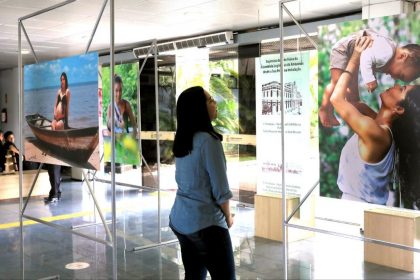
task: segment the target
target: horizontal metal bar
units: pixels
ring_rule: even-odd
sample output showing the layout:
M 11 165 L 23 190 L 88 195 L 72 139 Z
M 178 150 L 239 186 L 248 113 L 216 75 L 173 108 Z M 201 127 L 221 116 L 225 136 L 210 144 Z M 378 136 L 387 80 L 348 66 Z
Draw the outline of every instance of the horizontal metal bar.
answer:
M 155 188 L 144 186 L 137 185 L 126 183 L 119 182 L 115 182 L 115 184 L 121 186 L 134 188 L 141 189 L 152 190 L 156 190 Z M 96 178 L 95 181 L 105 183 L 109 183 L 110 185 L 111 181 L 109 180 L 98 178 Z
M 297 0 L 280 0 L 281 5 L 282 4 L 290 2 L 293 2 Z
M 362 225 L 359 223 L 350 222 L 346 221 L 340 220 L 328 218 L 315 216 L 315 219 L 331 222 L 335 222 L 336 223 L 349 225 L 353 226 L 357 226 L 359 227 Z
M 73 229 L 77 229 L 93 226 L 99 225 L 103 225 L 103 223 L 101 222 L 98 222 L 94 223 L 89 223 L 80 225 L 72 226 L 70 227 Z M 112 220 L 109 220 L 105 221 L 106 224 L 108 224 L 112 223 Z
M 362 237 L 346 234 L 316 228 L 299 225 L 286 223 L 286 226 L 289 227 L 316 232 L 326 234 L 357 240 L 386 246 L 396 248 L 410 251 L 420 253 L 420 248 L 417 248 L 400 244 L 376 239 L 372 238 Z
M 39 223 L 46 224 L 44 225 L 50 226 L 62 231 L 63 232 L 74 234 L 96 242 L 104 244 L 109 246 L 112 247 L 112 243 L 105 240 L 90 236 L 79 232 L 73 231 L 70 229 L 66 227 L 43 220 L 29 215 L 24 214 L 21 216 L 27 219 L 35 221 Z
M 39 280 L 60 280 L 60 275 L 58 274 L 58 275 L 49 276 L 42 278 L 37 279 Z
M 315 48 L 318 48 L 318 46 L 317 44 L 310 36 L 302 27 L 300 23 L 296 20 L 290 11 L 283 5 L 282 6 L 283 10 L 286 11 L 286 12 L 291 18 L 299 29 L 304 33 L 306 37 L 311 43 Z
M 165 246 L 173 244 L 178 243 L 178 240 L 176 239 L 168 241 L 166 241 L 164 242 L 151 244 L 138 247 L 136 247 L 130 250 L 125 250 L 128 251 L 133 252 L 143 250 L 145 250 L 158 247 Z
M 19 18 L 18 20 L 21 21 L 28 19 L 33 17 L 44 13 L 55 9 L 71 3 L 77 1 L 75 0 L 68 0 L 57 4 L 43 9 L 25 16 Z

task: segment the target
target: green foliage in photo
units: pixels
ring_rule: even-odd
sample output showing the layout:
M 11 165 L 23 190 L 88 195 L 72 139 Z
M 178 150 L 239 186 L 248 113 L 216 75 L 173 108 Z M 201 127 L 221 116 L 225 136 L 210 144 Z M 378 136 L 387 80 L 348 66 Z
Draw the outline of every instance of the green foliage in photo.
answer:
M 216 129 L 217 130 L 222 133 L 239 133 L 238 103 L 237 96 L 236 98 L 232 90 L 237 90 L 237 82 L 238 78 L 237 67 L 234 60 L 221 60 L 217 61 L 210 61 L 210 70 L 212 74 L 210 78 L 210 88 L 209 90 L 217 102 L 218 113 L 218 117 L 213 123 Z
M 122 78 L 123 84 L 123 88 L 122 99 L 127 100 L 130 104 L 133 110 L 134 116 L 137 117 L 137 85 L 138 67 L 138 63 L 133 63 L 129 64 L 125 64 L 117 65 L 114 68 L 114 74 L 118 75 Z M 105 127 L 108 108 L 111 99 L 110 92 L 110 67 L 102 67 L 102 92 L 103 96 L 102 103 L 102 122 Z
M 138 63 L 133 63 L 129 64 L 116 65 L 114 68 L 114 74 L 121 76 L 123 83 L 123 87 L 122 98 L 128 101 L 131 106 L 135 117 L 137 120 L 137 90 L 138 68 Z M 136 165 L 140 163 L 140 151 L 137 140 L 131 134 L 116 134 L 115 150 L 116 156 L 115 162 L 123 164 L 129 164 Z M 102 123 L 104 127 L 107 127 L 107 118 L 108 108 L 110 103 L 112 90 L 110 91 L 110 67 L 102 67 L 102 73 L 101 71 L 102 79 Z M 110 137 L 104 137 L 104 161 L 108 162 L 111 161 L 111 148 Z M 129 127 L 133 127 L 132 126 L 129 122 Z

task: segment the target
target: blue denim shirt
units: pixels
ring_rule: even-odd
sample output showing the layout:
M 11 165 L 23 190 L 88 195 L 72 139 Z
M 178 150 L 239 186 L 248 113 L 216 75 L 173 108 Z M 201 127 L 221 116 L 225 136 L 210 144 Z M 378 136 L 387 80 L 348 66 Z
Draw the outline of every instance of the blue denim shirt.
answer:
M 178 232 L 182 234 L 191 234 L 207 227 L 215 225 L 228 228 L 222 211 L 220 205 L 228 200 L 232 197 L 232 193 L 229 188 L 226 171 L 226 162 L 222 145 L 220 141 L 209 134 L 205 132 L 198 132 L 194 135 L 193 142 L 193 151 L 188 155 L 181 158 L 176 158 L 176 181 L 178 185 L 178 189 L 173 207 L 170 214 L 170 225 Z

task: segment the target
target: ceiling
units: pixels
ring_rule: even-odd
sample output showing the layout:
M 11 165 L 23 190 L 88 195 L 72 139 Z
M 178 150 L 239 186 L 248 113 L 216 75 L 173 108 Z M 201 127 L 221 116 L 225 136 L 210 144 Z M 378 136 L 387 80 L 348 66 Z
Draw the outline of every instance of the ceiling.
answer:
M 229 30 L 233 31 L 254 30 L 262 27 L 278 25 L 279 5 L 279 0 L 115 0 L 115 45 L 117 49 L 133 47 L 151 39 L 165 40 Z M 105 0 L 78 0 L 69 4 L 23 21 L 24 26 L 39 60 L 48 60 L 71 55 L 84 53 L 86 49 L 97 19 Z M 17 24 L 19 18 L 63 2 L 63 0 L 0 0 L 0 70 L 17 66 L 18 38 L 18 29 Z M 344 0 L 301 0 L 285 4 L 286 6 L 298 20 L 306 21 L 311 19 L 326 18 L 345 13 L 360 12 L 363 4 L 363 0 L 348 1 Z M 91 44 L 90 50 L 96 50 L 100 51 L 109 50 L 110 33 L 109 6 L 108 2 Z M 30 47 L 22 32 L 23 64 L 34 63 L 34 57 L 30 52 Z M 285 15 L 285 22 L 290 21 Z

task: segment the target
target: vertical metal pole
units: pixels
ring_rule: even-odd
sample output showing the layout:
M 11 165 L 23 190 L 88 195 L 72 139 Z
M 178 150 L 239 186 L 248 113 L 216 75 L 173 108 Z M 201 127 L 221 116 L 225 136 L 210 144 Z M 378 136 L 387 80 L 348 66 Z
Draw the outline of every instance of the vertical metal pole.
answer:
M 159 111 L 159 107 L 158 84 L 158 70 L 157 57 L 158 53 L 157 42 L 156 40 L 154 43 L 154 60 L 155 82 L 155 95 L 156 103 L 155 101 L 156 111 L 156 131 L 157 165 L 157 176 L 158 198 L 158 242 L 161 243 L 161 198 L 160 177 L 160 135 L 159 137 L 160 131 L 160 127 L 159 122 L 160 124 Z
M 19 147 L 22 152 L 22 122 L 23 122 L 22 115 L 23 114 L 22 109 L 22 91 L 23 87 L 22 82 L 23 77 L 22 76 L 22 61 L 21 30 L 21 20 L 18 20 L 18 79 L 19 83 L 18 87 L 19 107 L 18 111 L 19 113 Z M 23 197 L 22 188 L 23 176 L 22 169 L 21 156 L 19 153 L 19 212 L 20 234 L 20 242 L 21 248 L 20 246 L 21 274 L 21 279 L 24 279 L 24 247 L 23 224 Z
M 284 270 L 284 279 L 287 279 L 288 265 L 287 255 L 288 251 L 286 217 L 287 219 L 286 195 L 285 172 L 285 148 L 284 115 L 285 117 L 284 108 L 284 83 L 283 78 L 284 62 L 283 27 L 283 4 L 280 0 L 279 5 L 279 20 L 280 42 L 280 75 L 281 97 L 281 142 L 282 150 L 281 148 L 282 174 L 282 216 L 283 248 Z
M 138 140 L 138 146 L 140 154 L 139 155 L 139 163 L 140 177 L 142 178 L 143 175 L 142 170 L 142 158 L 143 160 L 141 141 L 141 98 L 140 91 L 141 93 L 140 86 L 140 79 L 141 73 L 139 68 L 138 70 L 139 72 L 137 76 L 137 82 L 136 80 L 137 88 L 137 118 L 136 123 L 137 121 L 137 127 L 138 131 L 136 133 L 136 137 L 138 137 L 137 142 Z M 143 184 L 143 179 L 142 181 L 142 186 Z
M 112 204 L 112 259 L 113 279 L 116 280 L 117 278 L 117 249 L 116 226 L 116 200 L 115 177 L 115 107 L 114 84 L 114 68 L 115 64 L 114 49 L 114 0 L 110 0 L 110 65 L 110 84 L 111 106 L 112 110 L 111 111 L 111 171 Z
M 93 204 L 93 224 L 94 222 L 96 225 L 97 220 L 96 218 L 97 214 L 96 216 L 97 211 L 94 201 L 94 196 L 96 195 L 95 182 L 95 175 L 93 178 L 93 192 L 92 196 Z M 89 173 L 88 174 L 89 176 Z

